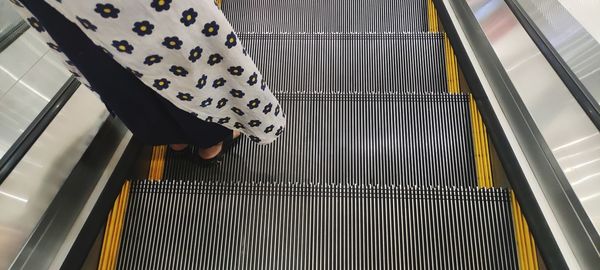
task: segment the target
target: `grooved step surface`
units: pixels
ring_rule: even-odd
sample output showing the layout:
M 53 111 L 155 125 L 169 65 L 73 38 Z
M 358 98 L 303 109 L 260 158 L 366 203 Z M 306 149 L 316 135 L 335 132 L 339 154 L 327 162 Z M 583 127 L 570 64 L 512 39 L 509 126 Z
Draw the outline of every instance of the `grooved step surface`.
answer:
M 174 157 L 168 152 L 165 167 L 165 179 L 180 180 L 208 180 L 222 182 L 238 181 L 259 182 L 281 182 L 296 181 L 306 183 L 370 183 L 414 185 L 476 186 L 476 181 L 468 102 L 468 96 L 444 94 L 396 95 L 366 94 L 361 95 L 290 94 L 278 96 L 289 117 L 287 131 L 275 143 L 265 146 L 257 145 L 245 139 L 226 156 L 221 166 L 201 168 L 186 158 Z
M 517 269 L 512 234 L 508 191 L 501 189 L 475 189 L 348 186 L 235 184 L 223 186 L 202 182 L 187 181 L 175 182 L 170 181 L 154 182 L 141 181 L 133 185 L 131 193 L 118 264 L 118 269 Z
M 321 0 L 233 0 L 223 2 L 223 11 L 234 27 L 239 32 L 403 32 L 426 32 L 428 24 L 426 0 L 386 0 L 368 1 L 346 0 L 325 1 Z
M 272 91 L 276 93 L 370 93 L 414 93 L 447 92 L 447 86 L 443 35 L 438 33 L 369 34 L 316 34 L 240 34 L 239 36 L 269 84 Z

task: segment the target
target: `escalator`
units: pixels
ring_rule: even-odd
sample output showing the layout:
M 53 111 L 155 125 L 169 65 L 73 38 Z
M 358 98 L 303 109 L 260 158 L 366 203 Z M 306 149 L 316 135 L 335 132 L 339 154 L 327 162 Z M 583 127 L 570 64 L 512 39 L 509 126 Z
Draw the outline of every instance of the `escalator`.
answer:
M 510 188 L 497 183 L 493 177 L 490 150 L 485 127 L 467 86 L 460 81 L 457 63 L 450 43 L 438 24 L 435 9 L 430 1 L 419 0 L 370 2 L 366 1 L 266 0 L 224 1 L 222 8 L 283 106 L 288 118 L 288 128 L 278 141 L 269 146 L 259 146 L 244 138 L 217 167 L 201 168 L 189 160 L 175 155 L 165 146 L 154 146 L 147 178 L 126 180 L 105 227 L 99 269 L 538 269 L 540 264 L 534 242 Z

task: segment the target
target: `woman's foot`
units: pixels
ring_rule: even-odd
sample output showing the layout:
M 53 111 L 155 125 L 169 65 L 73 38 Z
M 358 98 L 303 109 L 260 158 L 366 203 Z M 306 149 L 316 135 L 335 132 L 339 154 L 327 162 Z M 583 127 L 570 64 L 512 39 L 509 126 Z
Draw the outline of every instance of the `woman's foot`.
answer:
M 223 148 L 223 142 L 221 142 L 211 147 L 203 149 L 199 149 L 198 154 L 202 160 L 209 160 L 214 158 L 218 156 L 221 152 Z M 238 131 L 233 131 L 233 138 L 235 139 L 241 136 L 241 133 Z
M 171 150 L 176 151 L 174 152 L 179 152 L 185 150 L 188 146 L 188 144 L 171 144 L 170 146 Z

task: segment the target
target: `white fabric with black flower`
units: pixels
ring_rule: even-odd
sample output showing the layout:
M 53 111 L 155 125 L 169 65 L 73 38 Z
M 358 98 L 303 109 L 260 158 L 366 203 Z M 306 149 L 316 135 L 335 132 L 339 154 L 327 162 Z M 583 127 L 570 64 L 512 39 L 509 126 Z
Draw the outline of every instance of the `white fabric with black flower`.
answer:
M 231 129 L 240 131 L 257 143 L 271 143 L 282 133 L 285 126 L 285 115 L 253 61 L 247 54 L 229 23 L 223 14 L 214 4 L 212 0 L 123 0 L 101 1 L 77 0 L 45 0 L 53 7 L 75 24 L 96 44 L 102 47 L 119 63 L 133 73 L 148 86 L 181 109 L 198 116 L 201 120 L 214 122 Z

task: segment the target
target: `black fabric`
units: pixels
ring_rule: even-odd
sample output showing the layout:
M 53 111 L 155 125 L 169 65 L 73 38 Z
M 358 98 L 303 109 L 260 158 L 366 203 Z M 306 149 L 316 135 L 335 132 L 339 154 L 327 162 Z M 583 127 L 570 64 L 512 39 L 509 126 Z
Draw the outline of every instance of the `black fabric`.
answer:
M 171 144 L 194 144 L 203 148 L 214 145 L 231 135 L 232 131 L 217 124 L 203 121 L 193 115 L 178 108 L 149 88 L 132 73 L 120 65 L 99 47 L 94 44 L 79 28 L 42 0 L 20 0 L 40 22 L 56 42 L 60 49 L 82 73 L 90 83 L 93 90 L 99 94 L 102 100 L 110 111 L 118 116 L 137 138 L 148 145 Z

